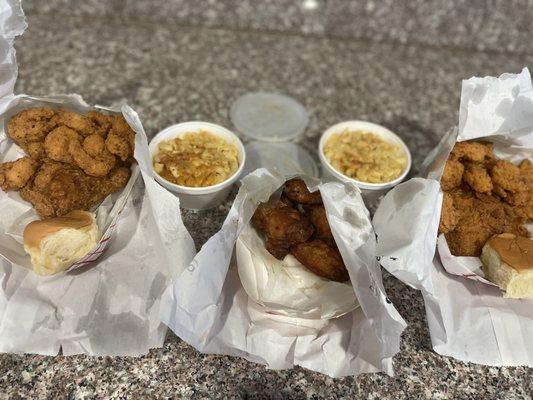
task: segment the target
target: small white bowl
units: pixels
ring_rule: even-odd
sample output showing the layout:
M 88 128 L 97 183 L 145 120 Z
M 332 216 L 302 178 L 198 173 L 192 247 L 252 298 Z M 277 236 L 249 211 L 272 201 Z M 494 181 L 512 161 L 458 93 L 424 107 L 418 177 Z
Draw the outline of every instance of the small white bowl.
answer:
M 351 182 L 357 185 L 361 190 L 365 197 L 369 197 L 376 198 L 401 182 L 407 176 L 412 164 L 411 154 L 408 148 L 401 138 L 388 129 L 380 125 L 364 121 L 353 120 L 342 122 L 332 126 L 323 133 L 320 139 L 318 152 L 320 160 L 323 166 L 323 178 L 328 179 L 334 179 L 346 182 Z M 331 135 L 339 133 L 347 129 L 351 131 L 360 130 L 366 132 L 372 133 L 390 143 L 401 147 L 407 156 L 407 164 L 405 169 L 399 177 L 389 182 L 381 183 L 370 183 L 357 180 L 343 174 L 334 168 L 325 157 L 323 150 L 324 144 Z
M 228 179 L 215 185 L 204 187 L 191 187 L 174 184 L 162 177 L 154 171 L 155 178 L 159 183 L 170 191 L 177 194 L 180 199 L 181 205 L 184 209 L 198 210 L 202 210 L 215 207 L 225 200 L 229 193 L 233 184 L 239 177 L 244 167 L 245 161 L 245 152 L 243 144 L 236 135 L 224 127 L 211 123 L 199 121 L 192 121 L 173 125 L 166 128 L 157 134 L 150 142 L 149 147 L 152 169 L 153 167 L 153 157 L 158 151 L 158 145 L 160 142 L 180 137 L 188 133 L 193 132 L 206 131 L 212 134 L 225 139 L 227 142 L 236 146 L 238 150 L 238 157 L 239 167 L 235 173 Z

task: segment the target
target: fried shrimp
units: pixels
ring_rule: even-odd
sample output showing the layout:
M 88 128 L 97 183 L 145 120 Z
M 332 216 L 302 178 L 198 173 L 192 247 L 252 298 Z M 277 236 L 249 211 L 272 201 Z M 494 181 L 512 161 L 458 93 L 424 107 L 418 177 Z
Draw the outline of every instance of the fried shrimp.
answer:
M 83 142 L 83 146 L 79 141 L 74 140 L 69 143 L 69 152 L 77 166 L 79 166 L 86 174 L 97 177 L 106 176 L 115 165 L 115 157 L 106 149 L 104 139 L 97 134 L 94 134 L 86 137 Z
M 85 116 L 72 111 L 67 110 L 63 109 L 58 109 L 55 118 L 56 124 L 64 125 L 74 130 L 83 136 L 88 136 L 94 132 L 95 128 L 92 122 Z
M 130 160 L 133 156 L 133 151 L 135 143 L 135 133 L 127 123 L 123 117 L 114 116 L 112 120 L 112 125 L 106 139 L 106 146 L 109 152 L 117 156 L 124 162 Z
M 57 125 L 54 120 L 55 110 L 46 108 L 33 108 L 21 112 L 14 116 L 7 124 L 7 134 L 16 143 L 31 157 L 38 160 L 44 156 L 44 151 L 43 142 L 48 133 Z
M 57 161 L 68 163 L 74 162 L 69 151 L 69 145 L 71 141 L 80 142 L 80 135 L 75 131 L 65 126 L 59 126 L 47 135 L 44 142 L 44 149 L 48 158 Z
M 88 120 L 92 123 L 95 129 L 95 133 L 105 138 L 110 130 L 111 126 L 112 117 L 101 113 L 96 111 L 90 111 L 87 115 Z
M 38 166 L 37 162 L 28 157 L 24 157 L 12 162 L 7 162 L 0 164 L 0 186 L 4 191 L 11 190 L 18 190 L 25 186 L 34 174 Z

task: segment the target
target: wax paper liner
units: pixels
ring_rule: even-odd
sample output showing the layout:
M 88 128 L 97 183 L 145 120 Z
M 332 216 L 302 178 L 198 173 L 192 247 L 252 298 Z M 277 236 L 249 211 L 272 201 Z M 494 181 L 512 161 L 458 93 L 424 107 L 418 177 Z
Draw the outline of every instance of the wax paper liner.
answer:
M 111 196 L 103 202 L 99 209 L 108 207 L 109 213 L 103 213 L 103 223 L 109 225 L 103 239 L 108 247 L 105 253 L 91 255 L 99 260 L 52 277 L 38 276 L 28 269 L 0 257 L 0 352 L 25 352 L 49 355 L 63 354 L 116 355 L 138 355 L 147 353 L 150 348 L 162 346 L 167 328 L 159 321 L 159 298 L 170 277 L 181 272 L 195 255 L 194 245 L 181 220 L 179 200 L 154 181 L 145 133 L 136 112 L 126 105 L 120 110 L 136 133 L 135 157 L 139 165 L 133 171 L 140 169 L 144 182 L 132 178 L 118 199 Z M 2 121 L 16 111 L 12 106 L 25 108 L 45 103 L 63 106 L 83 112 L 89 107 L 79 95 L 60 95 L 37 98 L 25 95 L 14 96 L 12 92 L 17 73 L 13 40 L 14 36 L 23 32 L 26 25 L 19 2 L 7 2 L 0 5 L 0 58 L 1 62 L 0 85 L 1 95 L 0 106 Z M 0 227 L 4 234 L 9 226 L 11 235 L 3 235 L 0 239 L 3 248 L 9 247 L 7 240 L 17 241 L 15 231 L 22 232 L 23 227 L 13 222 L 31 208 L 17 194 L 0 192 Z M 10 143 L 2 129 L 0 152 L 4 158 L 16 155 L 17 148 Z
M 392 375 L 392 358 L 399 350 L 399 338 L 406 324 L 386 296 L 379 268 L 375 260 L 375 240 L 367 211 L 357 188 L 349 184 L 331 183 L 310 186 L 311 190 L 318 188 L 322 195 L 332 231 L 348 269 L 360 308 L 341 317 L 329 320 L 312 320 L 270 314 L 248 297 L 240 282 L 232 255 L 237 238 L 250 219 L 259 203 L 266 201 L 289 177 L 258 169 L 243 179 L 240 189 L 221 230 L 208 240 L 186 270 L 169 286 L 162 297 L 161 318 L 176 334 L 201 352 L 239 356 L 275 369 L 289 368 L 298 365 L 335 377 L 382 371 Z
M 456 257 L 450 254 L 444 237 L 438 238 L 438 229 L 443 195 L 439 183 L 446 160 L 456 140 L 482 139 L 494 142 L 496 156 L 516 162 L 524 158 L 532 158 L 533 118 L 533 91 L 529 71 L 525 69 L 519 74 L 504 74 L 499 77 L 472 78 L 463 82 L 459 123 L 459 128 L 449 132 L 425 162 L 427 178 L 414 178 L 396 187 L 387 194 L 379 205 L 373 220 L 375 230 L 378 237 L 377 252 L 381 265 L 402 281 L 423 292 L 433 348 L 439 353 L 462 360 L 497 366 L 533 365 L 533 341 L 529 340 L 533 332 L 533 301 L 528 299 L 507 299 L 502 297 L 501 289 L 483 278 L 479 259 L 474 257 Z M 438 242 L 440 255 L 434 253 Z

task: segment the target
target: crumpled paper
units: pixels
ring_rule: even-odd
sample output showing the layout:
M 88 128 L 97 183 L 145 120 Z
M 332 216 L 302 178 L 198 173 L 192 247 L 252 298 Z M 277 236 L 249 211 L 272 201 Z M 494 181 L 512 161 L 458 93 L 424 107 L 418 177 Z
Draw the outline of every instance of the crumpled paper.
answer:
M 378 239 L 377 252 L 382 266 L 402 281 L 421 291 L 424 298 L 433 347 L 440 354 L 452 356 L 460 360 L 496 366 L 508 366 L 533 365 L 533 301 L 528 299 L 505 299 L 497 286 L 485 280 L 480 269 L 481 263 L 477 257 L 456 257 L 450 254 L 444 236 L 437 238 L 443 193 L 439 183 L 446 160 L 455 142 L 480 138 L 494 142 L 496 156 L 516 162 L 524 158 L 533 159 L 533 89 L 529 72 L 526 67 L 520 74 L 504 74 L 499 77 L 472 78 L 463 82 L 458 130 L 451 130 L 444 138 L 425 163 L 428 179 L 416 178 L 397 186 L 386 195 L 377 209 L 373 222 Z M 434 253 L 438 245 L 440 256 Z
M 335 377 L 382 371 L 392 375 L 392 358 L 399 350 L 400 335 L 406 324 L 386 296 L 379 268 L 375 259 L 375 236 L 368 233 L 363 240 L 356 235 L 361 231 L 372 230 L 367 210 L 359 206 L 362 202 L 360 191 L 352 184 L 330 183 L 318 185 L 324 201 L 332 231 L 349 271 L 360 308 L 339 318 L 328 320 L 314 320 L 275 315 L 267 312 L 247 295 L 241 284 L 232 254 L 238 236 L 247 225 L 259 203 L 264 202 L 289 178 L 263 169 L 258 169 L 243 179 L 240 189 L 221 230 L 208 240 L 188 267 L 166 290 L 161 301 L 161 319 L 180 337 L 201 352 L 239 356 L 275 369 L 289 368 L 297 365 Z
M 56 276 L 46 277 L 37 276 L 30 270 L 4 258 L 0 258 L 0 352 L 20 352 L 56 355 L 62 350 L 62 354 L 115 355 L 138 355 L 147 353 L 150 348 L 162 346 L 167 328 L 159 320 L 159 299 L 170 278 L 184 269 L 195 255 L 194 244 L 181 220 L 179 200 L 156 183 L 153 178 L 146 136 L 136 112 L 124 105 L 121 112 L 136 133 L 135 156 L 145 184 L 138 180 L 131 188 L 129 196 L 118 196 L 114 202 L 105 201 L 100 208 L 115 207 L 122 197 L 120 218 L 114 220 L 116 232 L 109 235 L 109 246 L 97 261 Z M 3 96 L 0 100 L 0 119 L 5 120 L 8 115 L 3 113 L 10 105 L 16 104 L 30 107 L 44 104 L 86 111 L 88 106 L 79 95 L 61 95 L 36 98 L 24 95 L 13 96 L 12 92 L 17 73 L 17 67 L 12 46 L 14 33 L 21 34 L 26 26 L 20 4 L 9 2 L 0 7 L 0 30 L 2 34 L 0 49 L 1 68 L 0 79 L 0 91 Z M 9 247 L 6 241 L 19 239 L 15 231 L 21 232 L 13 222 L 26 213 L 29 207 L 15 192 L 0 192 L 0 247 Z M 0 156 L 2 161 L 20 150 L 12 144 L 2 128 L 0 132 Z

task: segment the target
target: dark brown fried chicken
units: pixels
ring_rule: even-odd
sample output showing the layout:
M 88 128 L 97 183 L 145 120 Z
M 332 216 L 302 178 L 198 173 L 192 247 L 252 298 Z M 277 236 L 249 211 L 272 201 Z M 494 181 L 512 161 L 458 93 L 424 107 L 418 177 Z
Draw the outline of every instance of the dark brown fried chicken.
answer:
M 283 192 L 286 197 L 292 201 L 299 203 L 306 204 L 322 204 L 322 200 L 319 190 L 312 193 L 309 191 L 304 181 L 300 179 L 293 179 L 285 183 Z
M 103 200 L 107 195 L 124 187 L 130 175 L 129 168 L 119 166 L 129 165 L 132 161 L 135 134 L 122 116 L 107 115 L 94 111 L 89 112 L 87 116 L 66 109 L 34 108 L 22 111 L 10 119 L 7 125 L 7 133 L 29 156 L 16 161 L 0 164 L 0 187 L 4 190 L 19 190 L 22 198 L 31 202 L 42 217 L 59 216 L 76 209 L 88 210 Z M 120 151 L 113 146 L 111 151 L 107 140 L 112 133 L 118 136 L 116 140 L 126 150 Z
M 295 257 L 299 261 L 315 274 L 327 279 L 339 282 L 344 282 L 349 280 L 349 275 L 338 249 L 332 247 L 320 239 L 317 239 L 310 242 L 299 243 L 291 248 L 291 252 Z
M 319 192 L 310 193 L 302 180 L 294 179 L 285 184 L 283 195 L 280 199 L 259 205 L 252 218 L 252 223 L 254 227 L 265 234 L 265 247 L 269 253 L 278 259 L 282 259 L 289 253 L 293 254 L 300 263 L 316 274 L 327 279 L 342 282 L 349 280 L 348 273 L 335 243 L 327 218 L 326 212 Z M 301 208 L 305 210 L 305 213 L 301 212 Z
M 533 204 L 533 171 L 528 160 L 524 160 L 519 167 L 505 160 L 498 160 L 492 152 L 492 144 L 480 142 L 461 142 L 456 144 L 445 167 L 441 183 L 444 194 L 439 231 L 445 234 L 451 253 L 457 256 L 479 256 L 486 241 L 495 234 L 510 233 L 523 236 L 528 235 L 523 223 L 532 218 Z

